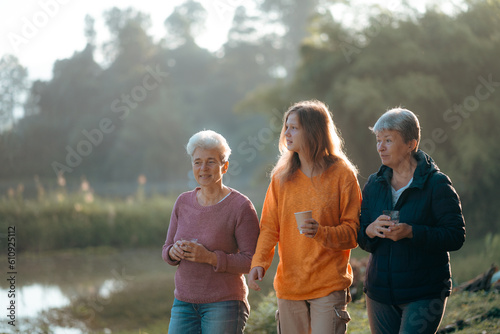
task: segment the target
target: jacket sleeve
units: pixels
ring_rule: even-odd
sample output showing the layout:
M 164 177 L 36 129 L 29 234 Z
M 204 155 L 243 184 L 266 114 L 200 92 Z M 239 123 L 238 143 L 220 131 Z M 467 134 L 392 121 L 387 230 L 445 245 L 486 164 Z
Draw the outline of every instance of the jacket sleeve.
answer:
M 181 261 L 175 261 L 170 258 L 169 253 L 170 248 L 174 245 L 174 239 L 176 234 L 178 223 L 178 207 L 177 200 L 173 207 L 172 211 L 166 239 L 165 243 L 162 250 L 162 256 L 163 260 L 169 264 L 174 266 L 178 265 Z
M 259 266 L 263 268 L 267 271 L 271 264 L 274 256 L 276 245 L 279 239 L 279 234 L 280 230 L 279 225 L 278 199 L 279 183 L 277 179 L 273 178 L 268 188 L 264 202 L 262 212 L 260 223 L 260 234 L 257 243 L 255 254 L 252 260 L 251 268 L 257 267 Z
M 236 224 L 234 233 L 238 248 L 238 253 L 226 254 L 225 252 L 218 250 L 214 251 L 217 257 L 218 266 L 214 268 L 215 272 L 226 272 L 235 274 L 248 273 L 250 269 L 252 258 L 254 254 L 259 233 L 259 221 L 254 207 L 250 200 L 246 200 L 239 209 L 239 213 Z
M 413 244 L 419 247 L 423 247 L 432 251 L 454 251 L 461 248 L 465 240 L 465 222 L 462 213 L 461 205 L 459 197 L 452 185 L 450 179 L 445 175 L 441 173 L 436 173 L 433 177 L 432 183 L 431 200 L 431 208 L 432 216 L 436 223 L 434 226 L 422 225 L 413 226 Z
M 360 230 L 358 234 L 358 241 L 360 248 L 368 252 L 373 253 L 379 244 L 380 238 L 376 237 L 371 239 L 366 233 L 366 228 L 372 223 L 371 219 L 370 208 L 370 189 L 375 178 L 373 174 L 368 180 L 364 188 L 363 188 L 361 209 L 360 224 Z
M 359 185 L 354 174 L 350 174 L 339 186 L 340 198 L 339 213 L 338 211 L 340 223 L 336 226 L 328 226 L 320 225 L 314 239 L 322 244 L 326 247 L 339 250 L 354 249 L 357 245 L 357 235 L 359 228 L 359 223 L 361 200 L 361 193 Z

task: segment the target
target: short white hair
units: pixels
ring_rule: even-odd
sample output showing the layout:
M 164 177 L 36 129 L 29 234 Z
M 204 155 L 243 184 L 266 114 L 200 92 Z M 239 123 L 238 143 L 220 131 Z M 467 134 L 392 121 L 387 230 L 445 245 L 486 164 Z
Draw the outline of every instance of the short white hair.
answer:
M 223 163 L 227 162 L 231 153 L 231 150 L 225 138 L 220 134 L 214 131 L 210 130 L 203 130 L 193 135 L 189 140 L 186 146 L 186 150 L 189 155 L 193 158 L 194 151 L 198 148 L 206 149 L 207 150 L 214 149 L 218 149 L 220 153 L 220 158 Z
M 421 131 L 419 122 L 417 117 L 414 113 L 407 109 L 398 107 L 389 110 L 382 115 L 377 121 L 374 126 L 369 128 L 374 134 L 384 130 L 394 130 L 399 132 L 406 144 L 412 140 L 416 140 L 417 144 L 414 150 L 416 152 L 420 143 Z

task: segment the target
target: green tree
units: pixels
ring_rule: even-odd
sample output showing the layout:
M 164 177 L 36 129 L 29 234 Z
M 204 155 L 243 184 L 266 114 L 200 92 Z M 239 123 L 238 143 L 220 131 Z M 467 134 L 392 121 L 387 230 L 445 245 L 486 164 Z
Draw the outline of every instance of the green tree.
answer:
M 28 86 L 28 82 L 27 77 L 28 73 L 26 68 L 21 65 L 16 57 L 12 55 L 4 55 L 0 60 L 0 131 L 4 130 L 12 126 L 16 123 L 15 114 L 15 110 L 22 105 L 22 96 L 26 93 Z
M 166 43 L 167 47 L 171 49 L 186 43 L 194 43 L 194 38 L 203 30 L 207 16 L 207 12 L 203 6 L 199 2 L 192 0 L 187 0 L 187 1 L 178 6 L 176 6 L 172 14 L 165 20 L 164 24 L 167 30 Z
M 498 40 L 500 28 L 500 0 L 478 1 L 466 1 L 467 8 L 461 12 L 446 14 L 434 7 L 421 14 L 409 9 L 406 15 L 391 15 L 383 10 L 371 16 L 366 27 L 356 30 L 347 28 L 334 20 L 328 12 L 318 12 L 312 16 L 309 26 L 310 35 L 305 38 L 300 49 L 300 65 L 290 81 L 258 89 L 239 105 L 243 108 L 269 110 L 286 107 L 290 102 L 312 98 L 320 99 L 330 105 L 334 120 L 339 127 L 345 140 L 348 154 L 360 169 L 360 182 L 362 187 L 368 175 L 377 170 L 380 164 L 375 148 L 374 138 L 368 129 L 386 109 L 398 106 L 406 107 L 418 114 L 422 128 L 421 148 L 431 154 L 444 172 L 450 175 L 462 199 L 466 219 L 473 222 L 469 227 L 469 234 L 479 234 L 489 230 L 498 231 L 500 224 L 491 210 L 495 204 L 494 192 L 500 183 L 495 167 L 500 163 L 495 134 L 499 131 L 500 115 L 497 111 L 500 100 L 500 68 L 496 59 L 500 51 Z

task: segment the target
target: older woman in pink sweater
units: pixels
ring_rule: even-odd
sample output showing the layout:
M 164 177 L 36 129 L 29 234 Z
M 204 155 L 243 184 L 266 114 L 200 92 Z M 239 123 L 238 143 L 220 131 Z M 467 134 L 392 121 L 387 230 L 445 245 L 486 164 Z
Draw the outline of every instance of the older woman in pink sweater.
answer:
M 229 163 L 228 159 L 231 151 L 224 137 L 214 131 L 204 130 L 192 136 L 187 145 L 187 152 L 191 156 L 194 176 L 199 186 L 193 190 L 181 194 L 174 205 L 162 256 L 165 262 L 178 267 L 175 276 L 175 297 L 172 309 L 169 330 L 171 334 L 201 333 L 205 334 L 242 333 L 249 315 L 248 290 L 243 274 L 248 273 L 259 233 L 258 217 L 251 201 L 244 195 L 224 185 L 222 179 L 228 169 Z

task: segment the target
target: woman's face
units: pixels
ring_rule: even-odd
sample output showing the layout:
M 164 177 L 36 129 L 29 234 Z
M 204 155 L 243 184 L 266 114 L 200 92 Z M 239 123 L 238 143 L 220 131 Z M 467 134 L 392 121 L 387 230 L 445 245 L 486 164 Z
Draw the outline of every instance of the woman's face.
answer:
M 222 163 L 220 156 L 220 151 L 217 149 L 208 149 L 196 148 L 193 154 L 192 159 L 193 173 L 196 181 L 201 187 L 208 186 L 217 184 L 222 183 L 222 176 L 226 173 L 228 166 L 228 162 Z
M 383 130 L 376 133 L 377 146 L 377 150 L 381 159 L 382 164 L 394 169 L 396 167 L 402 162 L 407 160 L 411 158 L 411 153 L 414 146 L 414 141 L 410 141 L 409 143 L 405 143 L 401 135 L 398 131 L 392 130 Z
M 300 154 L 303 149 L 304 142 L 304 138 L 303 129 L 299 121 L 298 115 L 294 112 L 289 114 L 286 121 L 285 126 L 285 130 L 286 128 L 285 134 L 286 142 L 288 150 Z

